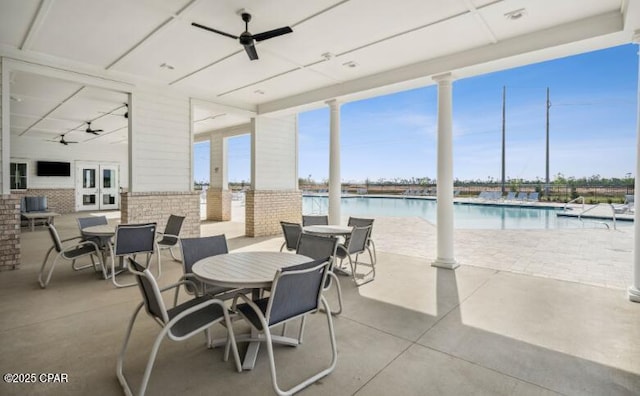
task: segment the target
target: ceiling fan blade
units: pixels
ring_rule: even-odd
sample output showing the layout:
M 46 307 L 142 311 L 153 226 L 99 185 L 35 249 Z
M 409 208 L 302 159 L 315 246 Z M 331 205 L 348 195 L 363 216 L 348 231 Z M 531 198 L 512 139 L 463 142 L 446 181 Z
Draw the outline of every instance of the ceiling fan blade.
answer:
M 251 60 L 256 60 L 258 59 L 258 55 L 254 45 L 245 45 L 244 48 L 246 52 L 250 59 Z
M 191 25 L 205 30 L 219 34 L 233 39 L 237 39 L 240 37 L 231 34 L 214 29 L 200 24 L 194 22 Z
M 284 27 L 256 34 L 252 36 L 255 41 L 261 41 L 279 36 L 293 32 L 291 28 L 287 26 L 288 27 Z

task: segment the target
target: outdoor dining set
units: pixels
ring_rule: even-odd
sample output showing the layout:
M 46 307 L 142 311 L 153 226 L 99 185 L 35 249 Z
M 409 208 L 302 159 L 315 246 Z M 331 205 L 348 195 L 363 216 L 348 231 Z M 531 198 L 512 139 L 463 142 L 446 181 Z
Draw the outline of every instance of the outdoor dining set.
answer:
M 303 216 L 302 223 L 281 222 L 284 238 L 280 251 L 255 251 L 229 252 L 226 235 L 186 238 L 179 237 L 184 217 L 171 214 L 162 233 L 158 231 L 157 223 L 111 225 L 104 216 L 78 218 L 79 237 L 61 240 L 54 225 L 47 224 L 53 244 L 46 254 L 38 276 L 39 285 L 44 289 L 49 285 L 56 263 L 61 260 L 70 261 L 73 270 L 92 269 L 105 279 L 110 279 L 117 288 L 138 285 L 143 299 L 136 307 L 127 327 L 125 338 L 117 360 L 116 374 L 125 394 L 144 394 L 149 383 L 153 366 L 162 340 L 166 337 L 175 341 L 182 341 L 200 333 L 205 333 L 207 348 L 224 347 L 223 359 L 227 361 L 231 352 L 237 372 L 253 369 L 260 345 L 266 344 L 273 389 L 280 395 L 294 394 L 332 372 L 337 363 L 337 349 L 332 316 L 341 314 L 343 308 L 342 295 L 338 275 L 350 276 L 358 287 L 375 279 L 376 252 L 372 236 L 373 219 L 350 218 L 346 226 L 330 225 L 327 216 Z M 330 340 L 331 360 L 327 366 L 286 391 L 280 388 L 277 378 L 273 344 L 296 346 L 302 343 L 307 314 L 325 311 Z M 124 371 L 125 358 L 136 319 L 143 308 L 162 328 L 155 340 L 137 391 L 133 391 Z M 182 262 L 183 273 L 176 283 L 161 288 L 156 281 L 162 275 L 159 249 L 168 249 L 173 259 Z M 332 308 L 322 294 L 332 288 L 336 289 L 338 306 Z M 233 322 L 244 320 L 251 330 L 245 334 L 235 334 Z M 211 327 L 220 323 L 226 331 L 226 337 L 214 340 Z M 298 320 L 297 337 L 286 336 L 287 323 Z M 244 357 L 240 358 L 237 346 L 241 342 L 248 344 Z M 135 277 L 135 282 L 123 283 L 121 277 L 127 275 Z M 90 258 L 90 263 L 79 265 L 75 261 L 86 257 Z M 272 330 L 276 326 L 282 327 L 281 334 L 274 334 Z M 369 258 L 365 262 L 359 258 L 366 252 Z M 188 299 L 180 298 L 180 290 L 188 295 Z M 155 274 L 150 271 L 155 261 Z M 174 249 L 181 253 L 178 258 Z

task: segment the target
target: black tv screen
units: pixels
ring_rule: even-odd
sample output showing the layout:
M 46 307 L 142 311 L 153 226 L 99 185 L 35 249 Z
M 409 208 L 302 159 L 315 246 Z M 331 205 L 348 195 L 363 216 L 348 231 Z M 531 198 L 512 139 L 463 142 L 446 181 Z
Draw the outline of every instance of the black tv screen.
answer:
M 37 176 L 70 176 L 70 162 L 59 162 L 37 161 Z

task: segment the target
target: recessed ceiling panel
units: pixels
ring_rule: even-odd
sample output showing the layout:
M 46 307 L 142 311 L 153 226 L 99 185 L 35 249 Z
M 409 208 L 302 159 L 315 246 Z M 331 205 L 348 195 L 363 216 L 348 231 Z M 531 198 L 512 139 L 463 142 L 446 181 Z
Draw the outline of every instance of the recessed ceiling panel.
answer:
M 440 1 L 406 0 L 401 3 L 385 0 L 352 0 L 305 22 L 294 28 L 294 33 L 260 44 L 275 52 L 288 56 L 300 64 L 308 64 L 322 59 L 322 54 L 327 52 L 336 55 L 362 47 L 397 34 L 411 30 L 468 11 L 462 1 Z
M 32 22 L 37 12 L 40 0 L 25 0 L 17 1 L 13 1 L 4 1 L 0 2 L 0 43 L 8 45 L 17 48 L 21 46 L 23 41 L 26 37 Z
M 12 75 L 12 81 L 10 89 L 10 94 L 18 99 L 34 98 L 50 100 L 59 102 L 70 96 L 79 89 L 83 85 L 71 82 L 29 73 L 17 72 Z
M 489 44 L 489 39 L 471 13 L 467 15 L 430 26 L 380 43 L 373 47 L 367 47 L 313 66 L 314 69 L 343 80 L 350 80 L 381 72 L 406 65 L 460 52 L 478 46 Z
M 304 69 L 299 69 L 258 84 L 254 86 L 248 87 L 224 96 L 232 99 L 249 103 L 263 103 L 283 98 L 288 96 L 302 93 L 325 86 L 332 85 L 335 81 L 313 71 Z
M 38 122 L 28 133 L 29 136 L 31 136 L 33 131 L 37 130 L 49 132 L 55 134 L 60 134 L 68 132 L 77 128 L 80 124 L 79 122 L 52 118 L 48 118 Z
M 125 58 L 114 67 L 115 70 L 141 75 L 160 81 L 168 83 L 188 74 L 228 55 L 239 49 L 240 45 L 236 41 L 192 27 L 187 20 L 182 19 L 173 23 L 167 28 L 155 35 L 142 46 Z
M 523 0 L 515 0 L 506 2 L 500 2 L 484 8 L 479 12 L 500 41 L 505 39 L 564 24 L 611 11 L 620 11 L 620 0 L 582 0 L 578 8 L 574 2 L 550 0 L 527 1 Z M 522 10 L 522 16 L 513 19 L 509 18 L 505 15 L 512 12 Z
M 74 0 L 59 0 L 54 2 L 34 42 L 32 50 L 89 64 L 105 67 L 117 59 L 170 17 L 169 13 L 158 7 L 147 6 L 145 2 L 122 0 L 98 1 Z M 176 2 L 177 7 L 184 2 Z
M 176 84 L 180 88 L 192 89 L 212 95 L 219 95 L 231 90 L 241 88 L 246 85 L 258 82 L 262 80 L 270 78 L 294 68 L 291 64 L 266 53 L 259 53 L 260 58 L 259 61 L 250 61 L 244 51 L 242 51 L 226 60 L 204 70 Z
M 20 97 L 22 98 L 20 102 L 11 101 L 10 106 L 10 113 L 13 115 L 29 116 L 38 119 L 44 116 L 57 106 L 60 102 L 34 97 Z

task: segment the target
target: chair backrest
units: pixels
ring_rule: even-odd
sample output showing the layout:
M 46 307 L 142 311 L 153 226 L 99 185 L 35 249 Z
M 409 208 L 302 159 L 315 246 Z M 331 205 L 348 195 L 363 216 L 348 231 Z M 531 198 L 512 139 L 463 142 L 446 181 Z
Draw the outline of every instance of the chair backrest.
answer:
M 115 235 L 114 248 L 116 256 L 121 256 L 139 253 L 153 253 L 155 249 L 155 236 L 157 227 L 156 223 L 146 223 L 144 224 L 121 224 L 116 227 Z
M 293 266 L 283 268 L 277 271 L 273 283 L 265 317 L 269 326 L 309 313 L 316 312 L 319 308 L 321 295 L 329 263 L 329 257 Z
M 149 270 L 141 265 L 131 258 L 129 258 L 129 267 L 132 273 L 135 275 L 138 286 L 142 295 L 145 308 L 148 314 L 165 324 L 169 321 L 168 316 L 164 302 L 161 296 L 160 290 L 155 279 Z
M 348 221 L 348 226 L 354 227 L 365 227 L 370 226 L 370 233 L 367 237 L 371 237 L 372 228 L 373 228 L 374 219 L 359 218 L 351 217 L 350 217 Z
M 88 227 L 100 225 L 107 225 L 108 223 L 106 216 L 93 216 L 89 217 L 77 218 L 77 222 L 80 230 L 82 234 L 82 230 Z
M 328 225 L 328 216 L 324 215 L 321 216 L 317 215 L 303 215 L 302 218 L 303 219 L 302 224 L 303 226 L 318 225 Z
M 298 241 L 302 233 L 302 226 L 298 223 L 293 223 L 281 221 L 280 223 L 282 228 L 286 244 L 287 250 L 295 250 L 298 245 Z
M 46 225 L 47 226 L 54 245 L 55 250 L 59 253 L 62 251 L 62 246 L 60 238 L 58 233 L 54 225 L 47 222 Z
M 173 236 L 178 236 L 181 230 L 182 225 L 185 218 L 184 216 L 179 216 L 171 214 L 166 224 L 163 238 L 162 242 L 166 244 L 175 244 L 178 242 L 178 238 Z
M 349 254 L 365 251 L 369 235 L 370 234 L 371 226 L 363 227 L 359 227 L 355 226 L 352 231 L 349 237 L 347 248 Z
M 338 243 L 338 239 L 332 236 L 330 237 L 308 234 L 301 234 L 296 251 L 296 254 L 307 256 L 315 260 L 321 259 L 329 257 L 334 257 Z
M 228 248 L 226 236 L 224 234 L 215 236 L 195 238 L 180 238 L 182 252 L 184 273 L 187 274 L 192 273 L 192 266 L 198 261 L 204 258 L 228 253 Z

